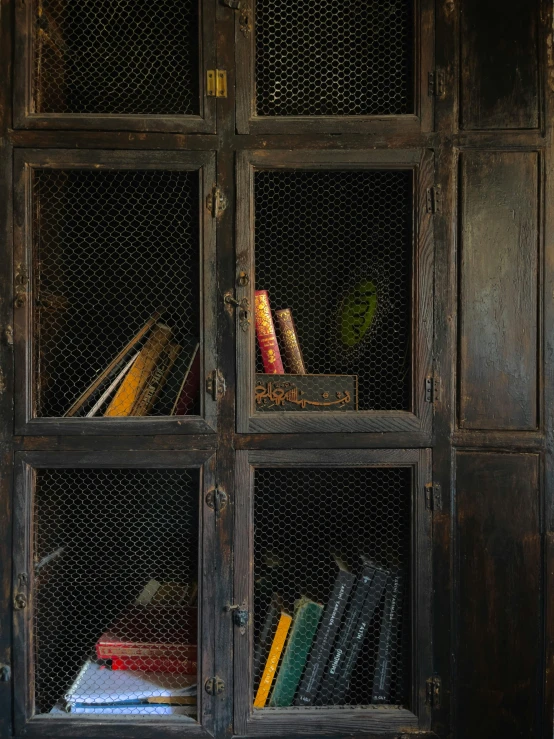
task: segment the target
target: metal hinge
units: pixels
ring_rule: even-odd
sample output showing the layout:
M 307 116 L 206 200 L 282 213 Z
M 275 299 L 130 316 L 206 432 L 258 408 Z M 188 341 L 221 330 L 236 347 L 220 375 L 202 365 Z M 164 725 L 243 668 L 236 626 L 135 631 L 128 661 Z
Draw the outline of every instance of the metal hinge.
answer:
M 429 483 L 425 485 L 425 506 L 427 510 L 434 511 L 440 511 L 442 508 L 442 493 L 440 484 L 436 483 Z
M 217 485 L 213 489 L 209 490 L 206 495 L 206 505 L 215 512 L 217 518 L 222 510 L 225 508 L 228 502 L 228 497 L 224 489 Z
M 425 402 L 429 403 L 433 403 L 438 400 L 439 394 L 439 382 L 437 378 L 433 377 L 427 377 L 425 380 Z
M 214 370 L 206 377 L 206 392 L 211 395 L 214 401 L 223 396 L 225 392 L 226 388 L 225 380 L 220 370 Z
M 213 217 L 217 219 L 220 217 L 227 207 L 227 200 L 223 191 L 218 186 L 214 186 L 211 192 L 206 196 L 206 207 Z
M 205 689 L 208 694 L 213 696 L 218 695 L 224 692 L 225 688 L 225 684 L 223 680 L 216 676 L 207 679 L 205 683 Z
M 434 214 L 442 212 L 442 191 L 440 184 L 426 189 L 426 209 L 427 213 Z
M 443 69 L 437 69 L 428 73 L 428 92 L 429 96 L 434 96 L 439 99 L 443 99 L 446 93 L 445 72 Z
M 213 70 L 207 70 L 207 83 L 206 92 L 208 97 L 227 98 L 227 74 L 226 70 L 217 69 Z
M 440 708 L 441 696 L 441 678 L 438 676 L 433 676 L 426 680 L 426 704 L 430 706 L 434 709 Z

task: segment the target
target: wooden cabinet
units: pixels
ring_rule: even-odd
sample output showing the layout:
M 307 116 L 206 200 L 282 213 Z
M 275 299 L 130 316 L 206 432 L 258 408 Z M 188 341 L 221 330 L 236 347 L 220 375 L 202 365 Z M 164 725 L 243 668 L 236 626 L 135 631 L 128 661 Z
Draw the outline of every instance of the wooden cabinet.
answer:
M 3 0 L 0 11 L 0 233 L 0 521 L 0 737 L 313 736 L 398 738 L 408 736 L 503 739 L 550 737 L 554 729 L 553 487 L 554 311 L 552 100 L 552 10 L 544 0 L 482 1 L 379 0 L 322 5 L 308 0 L 122 0 Z M 256 332 L 256 291 L 267 291 L 272 311 L 291 309 L 306 372 L 295 374 L 283 348 L 284 374 L 266 374 Z M 349 585 L 342 607 L 334 591 L 339 574 Z M 282 651 L 271 654 L 272 641 L 281 627 Z

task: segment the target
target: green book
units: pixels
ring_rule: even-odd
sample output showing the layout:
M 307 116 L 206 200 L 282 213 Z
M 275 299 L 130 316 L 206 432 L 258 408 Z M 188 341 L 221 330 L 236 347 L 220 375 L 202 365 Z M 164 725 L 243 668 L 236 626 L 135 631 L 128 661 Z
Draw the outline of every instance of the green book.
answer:
M 323 606 L 303 596 L 295 605 L 295 613 L 290 635 L 269 702 L 269 707 L 284 707 L 292 705 L 293 699 L 301 679 L 323 610 Z

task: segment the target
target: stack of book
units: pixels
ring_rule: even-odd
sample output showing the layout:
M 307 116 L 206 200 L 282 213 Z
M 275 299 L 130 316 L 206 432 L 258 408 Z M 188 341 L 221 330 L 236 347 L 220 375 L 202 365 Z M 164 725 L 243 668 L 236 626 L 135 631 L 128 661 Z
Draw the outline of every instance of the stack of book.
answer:
M 372 622 L 384 597 L 380 625 L 379 642 L 373 679 L 371 703 L 384 704 L 391 702 L 393 668 L 392 661 L 398 640 L 402 602 L 402 578 L 399 568 L 388 569 L 363 558 L 362 571 L 356 576 L 336 557 L 338 571 L 329 600 L 325 606 L 303 596 L 297 601 L 292 615 L 285 611 L 280 596 L 274 593 L 254 654 L 254 675 L 263 670 L 254 701 L 254 708 L 273 707 L 325 705 L 345 705 L 354 670 Z
M 161 312 L 156 312 L 140 330 L 95 379 L 66 412 L 64 417 L 123 416 L 144 416 L 154 413 L 158 415 L 183 415 L 191 412 L 196 402 L 200 387 L 200 359 L 199 344 L 195 342 L 185 349 L 173 341 L 172 329 L 160 321 Z

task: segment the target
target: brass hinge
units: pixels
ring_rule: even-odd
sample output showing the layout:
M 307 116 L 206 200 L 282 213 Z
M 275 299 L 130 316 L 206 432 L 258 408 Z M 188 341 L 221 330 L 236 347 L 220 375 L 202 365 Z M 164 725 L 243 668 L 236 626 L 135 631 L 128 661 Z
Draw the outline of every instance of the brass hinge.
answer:
M 427 377 L 425 380 L 425 402 L 429 403 L 433 403 L 437 401 L 439 396 L 439 382 L 438 378 L 434 377 Z
M 207 97 L 227 98 L 227 74 L 226 70 L 216 69 L 214 70 L 207 70 Z
M 218 398 L 222 397 L 225 392 L 226 388 L 225 380 L 220 370 L 214 370 L 206 377 L 206 392 L 210 394 L 214 401 L 218 400 Z
M 217 485 L 215 487 L 207 492 L 205 500 L 207 506 L 215 512 L 216 518 L 218 518 L 220 513 L 227 505 L 228 501 L 228 497 L 224 489 Z
M 426 680 L 426 704 L 430 706 L 434 709 L 440 708 L 441 696 L 441 678 L 438 676 L 433 676 Z
M 442 191 L 440 184 L 426 189 L 426 209 L 428 213 L 434 214 L 442 212 Z
M 443 69 L 437 69 L 428 73 L 428 92 L 429 96 L 434 96 L 440 99 L 445 98 L 446 90 L 445 73 Z
M 429 483 L 425 485 L 425 506 L 427 510 L 434 511 L 440 511 L 442 508 L 442 493 L 440 484 L 436 483 Z
M 227 200 L 221 188 L 214 186 L 211 192 L 206 196 L 206 206 L 208 210 L 214 218 L 218 219 L 226 209 L 227 205 Z
M 219 695 L 223 693 L 225 689 L 225 684 L 223 680 L 216 676 L 207 679 L 205 683 L 205 689 L 208 694 L 212 696 Z

